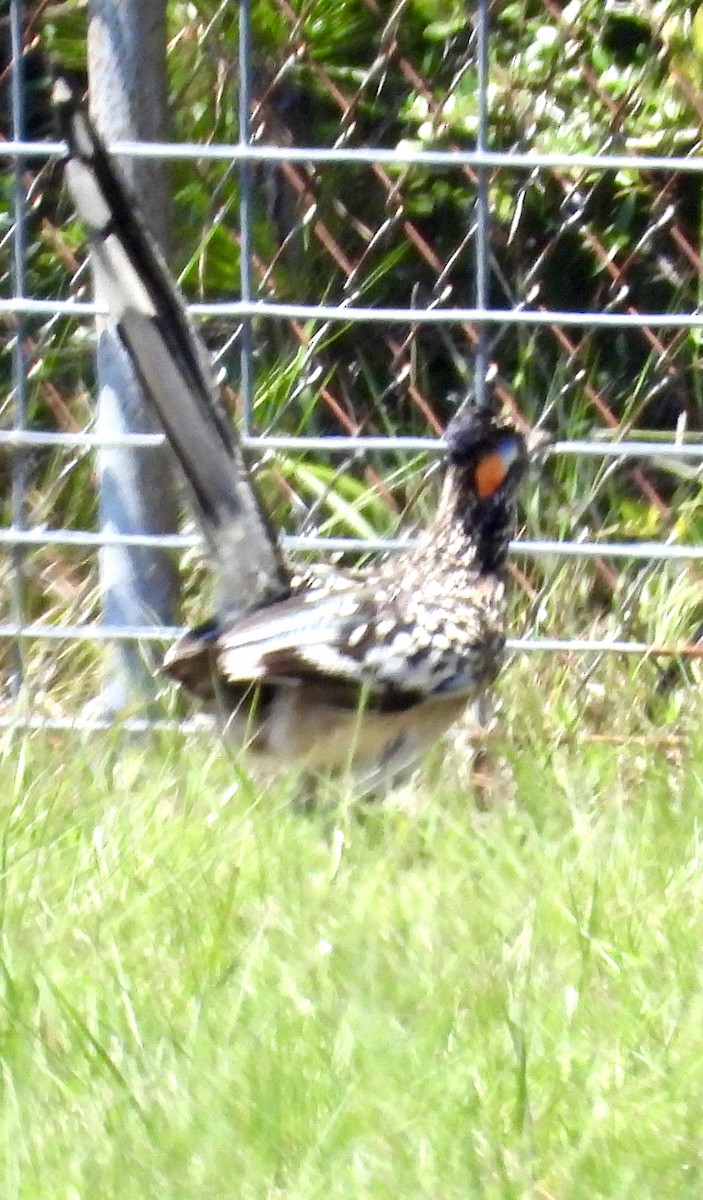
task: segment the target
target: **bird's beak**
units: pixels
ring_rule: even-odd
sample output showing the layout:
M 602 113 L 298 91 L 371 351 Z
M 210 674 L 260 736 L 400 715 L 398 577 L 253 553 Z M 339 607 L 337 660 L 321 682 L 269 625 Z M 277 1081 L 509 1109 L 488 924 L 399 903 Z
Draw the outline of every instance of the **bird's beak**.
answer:
M 531 465 L 541 468 L 555 442 L 554 436 L 544 429 L 531 429 L 524 433 L 526 451 Z

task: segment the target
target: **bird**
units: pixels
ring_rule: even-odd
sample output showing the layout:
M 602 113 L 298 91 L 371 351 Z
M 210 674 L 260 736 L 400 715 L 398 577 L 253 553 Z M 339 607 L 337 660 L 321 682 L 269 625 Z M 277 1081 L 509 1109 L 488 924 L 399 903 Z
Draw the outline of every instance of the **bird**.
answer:
M 455 420 L 445 432 L 447 468 L 437 513 L 416 544 L 365 572 L 311 569 L 291 581 L 291 595 L 240 617 L 228 627 L 214 619 L 184 635 L 167 653 L 163 669 L 210 708 L 225 714 L 237 739 L 267 771 L 277 761 L 298 763 L 307 777 L 348 770 L 361 790 L 375 790 L 394 777 L 401 779 L 473 701 L 490 688 L 500 669 L 505 643 L 505 576 L 510 536 L 514 528 L 517 489 L 529 459 L 522 434 L 492 414 L 481 410 Z
M 54 102 L 68 150 L 66 178 L 76 209 L 88 231 L 96 278 L 96 295 L 105 303 L 189 485 L 192 505 L 208 546 L 217 582 L 215 616 L 184 634 L 166 652 L 161 670 L 217 716 L 222 730 L 266 779 L 292 768 L 313 788 L 322 779 L 346 773 L 361 794 L 380 796 L 409 775 L 427 751 L 473 702 L 488 694 L 504 658 L 507 558 L 516 525 L 519 488 L 530 461 L 527 437 L 489 391 L 483 403 L 465 403 L 446 427 L 443 446 L 445 473 L 436 514 L 415 542 L 364 570 L 317 563 L 298 571 L 285 557 L 235 436 L 222 414 L 206 351 L 164 260 L 147 231 L 117 167 L 73 90 L 60 79 L 54 88 Z

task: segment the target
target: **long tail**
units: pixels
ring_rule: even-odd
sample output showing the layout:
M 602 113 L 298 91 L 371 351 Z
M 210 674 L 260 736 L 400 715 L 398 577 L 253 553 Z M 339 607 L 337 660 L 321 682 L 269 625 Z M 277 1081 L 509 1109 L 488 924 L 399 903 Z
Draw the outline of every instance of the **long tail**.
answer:
M 219 617 L 225 619 L 288 593 L 288 575 L 277 540 L 255 490 L 240 447 L 222 415 L 206 348 L 190 320 L 182 297 L 121 176 L 119 169 L 103 145 L 78 97 L 61 78 L 55 83 L 53 100 L 68 148 L 65 176 L 78 213 L 89 232 L 99 302 L 105 304 L 127 350 L 148 399 L 152 403 L 189 484 L 196 514 L 206 539 L 218 577 Z

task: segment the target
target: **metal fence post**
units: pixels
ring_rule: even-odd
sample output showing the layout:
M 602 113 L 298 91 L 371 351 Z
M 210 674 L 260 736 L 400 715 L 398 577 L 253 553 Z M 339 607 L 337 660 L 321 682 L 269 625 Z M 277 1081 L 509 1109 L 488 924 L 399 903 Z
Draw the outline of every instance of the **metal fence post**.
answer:
M 24 72 L 22 37 L 24 10 L 20 0 L 12 0 L 9 10 L 12 126 L 12 135 L 17 141 L 25 137 Z M 14 222 L 12 281 L 14 294 L 20 297 L 25 290 L 27 200 L 24 179 L 25 162 L 18 156 L 13 165 L 13 216 Z M 21 317 L 18 322 L 12 346 L 13 404 L 13 424 L 15 431 L 22 431 L 27 425 L 27 364 L 25 350 L 25 324 Z M 27 472 L 25 455 L 19 454 L 12 459 L 12 502 L 12 525 L 23 530 L 26 523 L 26 494 Z M 25 552 L 21 546 L 13 546 L 11 554 L 12 563 L 11 604 L 13 619 L 20 627 L 25 620 L 24 575 Z M 24 675 L 21 645 L 18 641 L 12 646 L 10 687 L 14 700 L 19 697 Z
M 91 113 L 107 141 L 119 139 L 165 140 L 167 126 L 166 43 L 166 0 L 91 0 L 88 48 Z M 106 532 L 158 534 L 171 533 L 176 529 L 178 506 L 171 459 L 166 448 L 103 447 L 98 454 L 101 528 Z M 100 549 L 100 578 L 104 619 L 109 627 L 173 623 L 178 586 L 177 569 L 169 550 L 119 545 Z M 155 430 L 123 347 L 112 330 L 99 321 L 97 356 L 99 432 L 106 437 Z M 106 713 L 120 711 L 134 695 L 150 695 L 152 684 L 148 665 L 136 645 L 122 640 L 112 650 L 100 706 Z M 162 248 L 166 247 L 168 227 L 168 172 L 164 162 L 130 159 L 124 165 L 148 225 Z

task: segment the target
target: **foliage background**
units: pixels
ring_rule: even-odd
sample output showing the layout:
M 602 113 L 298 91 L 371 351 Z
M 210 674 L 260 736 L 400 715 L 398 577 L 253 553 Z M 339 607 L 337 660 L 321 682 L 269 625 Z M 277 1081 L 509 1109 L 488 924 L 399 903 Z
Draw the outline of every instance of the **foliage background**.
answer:
M 251 42 L 254 60 L 253 137 L 272 145 L 472 147 L 475 139 L 477 106 L 473 9 L 460 0 L 295 0 L 253 0 Z M 661 3 L 525 0 L 490 4 L 490 142 L 493 149 L 698 155 L 700 146 L 703 87 L 700 20 L 695 7 L 676 0 Z M 253 281 L 256 296 L 308 302 L 426 307 L 473 302 L 472 218 L 476 181 L 471 170 L 287 165 L 256 170 Z M 699 175 L 658 171 L 586 171 L 573 167 L 528 172 L 502 168 L 491 173 L 491 304 L 595 312 L 690 311 L 699 303 L 701 212 Z M 469 326 L 318 324 L 261 320 L 254 325 L 257 432 L 423 434 L 440 429 L 469 383 L 477 330 Z M 669 435 L 684 418 L 689 437 L 700 432 L 699 332 L 680 330 L 517 327 L 505 322 L 490 344 L 502 394 L 530 421 L 543 415 L 559 436 Z M 530 534 L 572 538 L 701 540 L 696 473 L 658 463 L 613 465 L 571 457 L 553 459 L 541 493 L 525 501 L 525 527 Z M 696 570 L 593 560 L 581 564 L 519 560 L 515 571 L 529 602 L 527 624 L 541 632 L 612 634 L 659 640 L 687 635 L 698 611 Z M 260 478 L 276 518 L 288 531 L 367 537 L 421 521 L 427 504 L 421 460 L 393 452 L 373 457 L 288 454 L 266 459 Z M 238 5 L 170 3 L 169 71 L 174 139 L 233 143 L 237 136 Z M 221 163 L 174 161 L 173 264 L 190 299 L 228 299 L 238 294 L 240 261 L 237 169 Z M 86 322 L 28 319 L 21 330 L 30 366 L 30 422 L 33 428 L 79 429 L 91 422 L 92 357 Z M 54 163 L 30 163 L 25 176 L 31 210 L 26 287 L 31 296 L 87 296 L 82 232 L 73 222 Z M 25 37 L 29 134 L 47 135 L 46 66 L 53 61 L 81 76 L 85 69 L 85 5 L 28 5 Z M 94 528 L 95 502 L 90 456 L 40 451 L 26 458 L 29 521 L 57 527 Z M 28 616 L 81 622 L 97 612 L 94 562 L 82 549 L 40 550 L 26 555 Z M 202 326 L 226 376 L 225 399 L 237 409 L 238 329 L 219 318 Z M 10 287 L 12 178 L 5 176 L 0 208 L 2 286 Z M 2 364 L 3 422 L 13 419 L 9 354 Z M 198 594 L 202 577 L 190 557 L 184 567 L 187 598 Z M 62 657 L 52 652 L 48 678 L 54 688 L 63 676 Z M 567 580 L 570 604 L 558 602 Z

